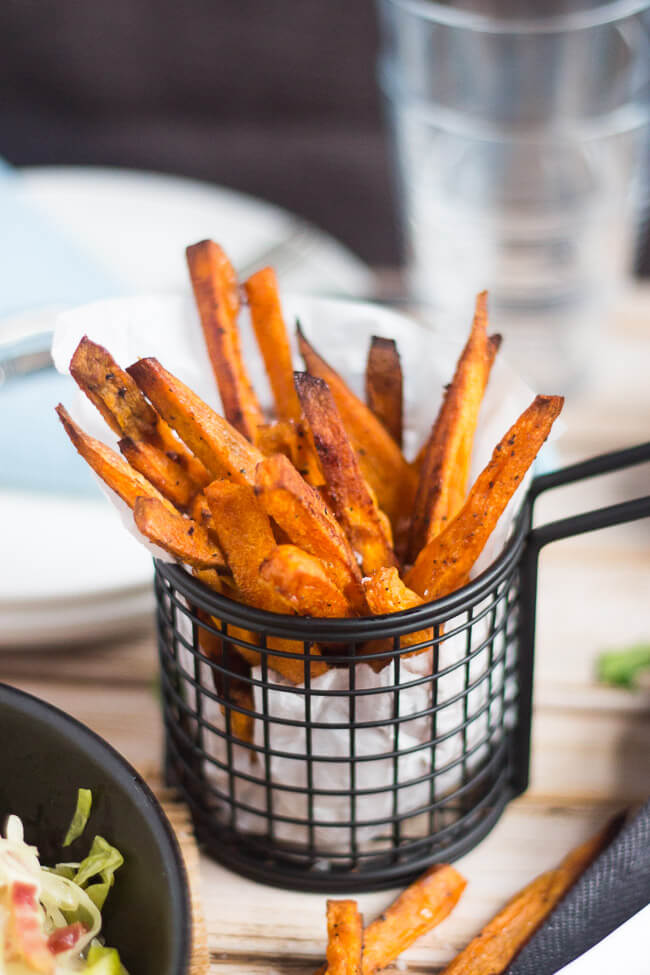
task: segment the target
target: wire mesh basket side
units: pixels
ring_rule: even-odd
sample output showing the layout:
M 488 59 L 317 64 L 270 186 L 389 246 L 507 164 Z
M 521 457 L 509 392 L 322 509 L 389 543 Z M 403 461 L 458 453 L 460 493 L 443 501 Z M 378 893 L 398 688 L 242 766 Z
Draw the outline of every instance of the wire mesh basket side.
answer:
M 516 559 L 478 602 L 470 601 L 446 621 L 381 639 L 364 640 L 363 620 L 356 640 L 332 638 L 316 647 L 310 638 L 288 644 L 253 627 L 246 629 L 200 608 L 163 572 L 157 571 L 158 624 L 168 772 L 190 803 L 200 839 L 221 859 L 227 859 L 240 871 L 280 884 L 290 877 L 308 890 L 382 886 L 438 857 L 468 848 L 485 832 L 512 793 L 512 730 L 516 722 L 518 574 Z M 295 685 L 272 668 L 281 652 L 302 662 L 302 681 Z

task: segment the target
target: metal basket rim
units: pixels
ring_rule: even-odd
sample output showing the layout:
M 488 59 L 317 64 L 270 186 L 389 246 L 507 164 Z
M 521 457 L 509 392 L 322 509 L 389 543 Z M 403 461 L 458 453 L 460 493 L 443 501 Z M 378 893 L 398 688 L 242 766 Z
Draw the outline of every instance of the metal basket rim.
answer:
M 514 529 L 499 556 L 481 573 L 467 584 L 449 595 L 414 608 L 398 612 L 370 617 L 346 618 L 316 618 L 278 614 L 239 603 L 213 591 L 200 581 L 189 574 L 181 565 L 154 559 L 156 572 L 169 582 L 186 598 L 203 611 L 229 624 L 252 630 L 270 636 L 299 640 L 308 644 L 330 640 L 338 642 L 356 642 L 385 637 L 397 637 L 421 628 L 434 626 L 445 622 L 459 612 L 472 608 L 496 585 L 502 580 L 521 554 L 530 525 L 531 502 L 527 494 L 516 519 Z M 304 652 L 284 651 L 282 657 L 304 659 Z M 263 647 L 258 647 L 261 654 L 274 652 Z

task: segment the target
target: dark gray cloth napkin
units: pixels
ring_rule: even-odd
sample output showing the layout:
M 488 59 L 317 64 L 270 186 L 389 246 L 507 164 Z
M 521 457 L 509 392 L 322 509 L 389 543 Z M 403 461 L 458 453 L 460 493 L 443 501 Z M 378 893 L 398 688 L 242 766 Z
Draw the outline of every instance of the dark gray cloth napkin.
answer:
M 521 951 L 504 975 L 552 975 L 596 944 L 631 917 L 650 903 L 650 799 L 631 819 L 622 826 L 609 845 L 584 873 L 544 924 Z

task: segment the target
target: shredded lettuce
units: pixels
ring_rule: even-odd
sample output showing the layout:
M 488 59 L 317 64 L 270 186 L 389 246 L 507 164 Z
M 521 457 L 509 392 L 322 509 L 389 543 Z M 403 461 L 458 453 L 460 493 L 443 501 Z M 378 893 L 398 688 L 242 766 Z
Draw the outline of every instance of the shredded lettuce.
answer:
M 79 862 L 59 863 L 53 869 L 41 866 L 36 848 L 25 843 L 22 821 L 13 815 L 8 817 L 4 838 L 0 832 L 0 973 L 5 971 L 4 945 L 2 935 L 8 917 L 19 908 L 13 906 L 12 893 L 15 884 L 28 885 L 33 889 L 35 900 L 27 905 L 32 925 L 36 924 L 38 950 L 53 961 L 53 975 L 71 975 L 82 972 L 92 975 L 126 975 L 116 949 L 104 947 L 98 939 L 102 924 L 101 910 L 114 881 L 114 875 L 124 862 L 122 854 L 101 836 L 95 836 L 87 856 Z M 75 812 L 64 845 L 71 843 L 83 833 L 92 807 L 92 796 L 89 790 L 80 789 Z M 10 947 L 13 959 L 11 971 L 17 975 L 34 971 L 32 961 L 27 953 L 31 949 L 18 931 L 18 937 Z M 75 932 L 77 939 L 70 948 L 50 948 L 48 939 L 58 930 L 74 925 L 78 920 L 84 926 Z
M 77 803 L 74 814 L 64 840 L 63 847 L 67 847 L 83 834 L 89 818 L 92 806 L 92 793 L 89 789 L 78 788 Z
M 97 942 L 94 942 L 89 949 L 86 960 L 86 966 L 82 971 L 87 975 L 122 975 L 126 972 L 120 961 L 119 955 L 116 949 L 108 948 L 101 945 Z

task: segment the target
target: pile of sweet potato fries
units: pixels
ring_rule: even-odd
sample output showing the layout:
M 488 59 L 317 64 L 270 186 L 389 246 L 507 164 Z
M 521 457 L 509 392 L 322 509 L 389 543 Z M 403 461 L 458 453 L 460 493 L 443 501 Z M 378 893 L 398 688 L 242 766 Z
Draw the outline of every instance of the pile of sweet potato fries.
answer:
M 186 250 L 189 268 L 208 353 L 223 406 L 222 417 L 152 357 L 141 359 L 123 370 L 104 348 L 83 337 L 72 358 L 69 371 L 118 437 L 121 456 L 80 429 L 60 404 L 57 412 L 73 444 L 106 484 L 131 507 L 139 531 L 188 567 L 210 588 L 235 600 L 267 611 L 313 617 L 349 617 L 393 613 L 442 597 L 466 583 L 472 567 L 509 500 L 537 454 L 562 406 L 561 396 L 537 396 L 495 448 L 491 461 L 470 488 L 468 482 L 473 442 L 481 401 L 501 339 L 487 334 L 486 294 L 479 294 L 470 334 L 429 436 L 413 463 L 402 455 L 402 374 L 396 342 L 383 338 L 372 339 L 366 373 L 367 403 L 362 402 L 319 354 L 298 327 L 298 343 L 307 371 L 295 373 L 274 272 L 267 267 L 239 285 L 231 262 L 216 243 L 204 240 Z M 241 351 L 237 319 L 244 294 L 274 397 L 275 418 L 265 417 L 250 381 Z M 271 655 L 269 665 L 295 684 L 305 679 L 302 661 Z M 268 648 L 296 652 L 302 645 L 274 637 Z M 327 669 L 326 658 L 311 662 L 312 677 Z M 416 633 L 402 641 L 404 646 L 421 643 L 426 634 Z M 260 661 L 257 652 L 240 648 L 249 665 Z
M 459 901 L 467 883 L 457 870 L 449 865 L 437 865 L 430 868 L 421 878 L 400 894 L 385 912 L 365 928 L 355 900 L 328 900 L 327 905 L 327 962 L 315 975 L 373 975 L 391 963 L 418 938 L 436 926 L 448 916 Z M 621 822 L 618 816 L 598 833 L 569 853 L 557 867 L 542 874 L 516 894 L 505 906 L 443 971 L 441 975 L 500 975 L 590 864 L 612 839 Z

